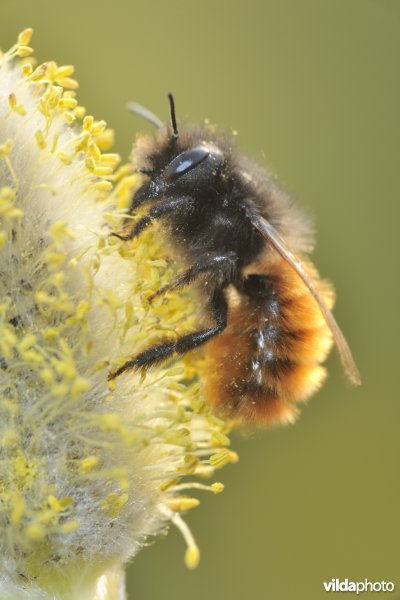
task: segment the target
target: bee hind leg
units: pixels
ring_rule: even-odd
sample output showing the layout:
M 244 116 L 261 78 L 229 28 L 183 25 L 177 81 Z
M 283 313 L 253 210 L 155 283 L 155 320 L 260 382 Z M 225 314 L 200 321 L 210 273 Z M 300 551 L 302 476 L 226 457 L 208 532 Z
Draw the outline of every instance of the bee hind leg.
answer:
M 183 354 L 200 346 L 208 341 L 220 333 L 226 328 L 228 307 L 222 289 L 215 293 L 211 303 L 211 310 L 217 324 L 212 327 L 188 334 L 179 338 L 176 342 L 165 342 L 151 347 L 132 358 L 115 371 L 108 376 L 108 380 L 112 380 L 128 370 L 133 369 L 145 369 L 163 361 L 171 357 L 174 353 Z

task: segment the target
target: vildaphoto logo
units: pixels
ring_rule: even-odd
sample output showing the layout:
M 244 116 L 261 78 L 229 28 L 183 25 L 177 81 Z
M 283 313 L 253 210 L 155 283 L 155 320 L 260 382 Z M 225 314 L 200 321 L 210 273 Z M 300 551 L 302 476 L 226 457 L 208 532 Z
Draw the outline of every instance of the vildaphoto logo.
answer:
M 371 582 L 368 580 L 354 582 L 347 579 L 341 580 L 336 578 L 328 582 L 322 582 L 326 592 L 352 592 L 358 594 L 369 591 L 378 592 L 393 592 L 395 589 L 395 584 L 390 581 L 383 581 Z

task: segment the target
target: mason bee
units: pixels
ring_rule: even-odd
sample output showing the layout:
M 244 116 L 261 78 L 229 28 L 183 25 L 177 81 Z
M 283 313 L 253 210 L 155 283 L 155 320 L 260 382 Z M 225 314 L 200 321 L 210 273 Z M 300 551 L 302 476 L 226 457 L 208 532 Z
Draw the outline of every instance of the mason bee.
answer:
M 223 133 L 206 124 L 201 126 L 177 123 L 173 96 L 169 94 L 171 124 L 164 124 L 149 111 L 138 105 L 131 105 L 132 109 L 158 127 L 155 137 L 140 137 L 134 149 L 134 161 L 146 180 L 134 194 L 129 211 L 129 216 L 148 204 L 147 212 L 133 226 L 127 218 L 124 232 L 113 234 L 126 242 L 138 236 L 155 221 L 161 220 L 166 245 L 172 245 L 186 267 L 182 273 L 155 293 L 150 299 L 198 282 L 207 326 L 173 341 L 161 341 L 138 353 L 109 375 L 111 380 L 130 369 L 146 369 L 175 355 L 182 355 L 206 343 L 205 393 L 210 402 L 226 415 L 249 423 L 274 424 L 292 422 L 297 414 L 297 404 L 305 400 L 319 388 L 325 376 L 324 361 L 334 341 L 337 346 L 345 373 L 353 384 L 360 384 L 360 376 L 348 345 L 330 310 L 334 296 L 329 283 L 320 280 L 317 271 L 306 258 L 303 263 L 298 256 L 306 256 L 312 249 L 309 224 L 273 179 L 247 158 L 237 153 L 232 136 Z

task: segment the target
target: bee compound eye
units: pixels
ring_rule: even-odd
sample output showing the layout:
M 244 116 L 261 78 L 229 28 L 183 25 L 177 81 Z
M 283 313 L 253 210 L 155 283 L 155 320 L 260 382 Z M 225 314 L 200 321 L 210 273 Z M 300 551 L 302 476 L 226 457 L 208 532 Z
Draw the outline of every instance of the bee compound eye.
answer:
M 173 180 L 187 173 L 196 167 L 210 155 L 210 151 L 206 148 L 200 146 L 187 151 L 183 152 L 173 159 L 164 170 L 163 175 L 166 180 Z

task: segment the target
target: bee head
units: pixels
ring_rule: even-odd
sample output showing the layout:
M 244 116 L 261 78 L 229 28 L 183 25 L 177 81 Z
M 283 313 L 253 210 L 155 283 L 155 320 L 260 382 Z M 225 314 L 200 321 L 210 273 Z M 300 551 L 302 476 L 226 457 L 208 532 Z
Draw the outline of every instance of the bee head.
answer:
M 221 172 L 225 161 L 222 151 L 214 144 L 205 142 L 200 145 L 195 146 L 182 152 L 172 159 L 162 172 L 162 179 L 166 186 L 172 186 L 182 188 L 189 187 L 193 189 L 193 187 L 212 185 Z
M 223 175 L 229 159 L 225 148 L 219 145 L 214 135 L 209 135 L 207 130 L 184 125 L 180 135 L 177 124 L 173 94 L 168 94 L 170 106 L 170 124 L 163 125 L 160 119 L 139 105 L 132 102 L 129 106 L 132 111 L 144 117 L 157 127 L 160 133 L 156 138 L 152 148 L 146 147 L 143 156 L 147 165 L 138 170 L 150 177 L 135 195 L 135 199 L 132 206 L 136 207 L 149 199 L 157 199 L 169 194 L 177 193 L 193 196 L 193 192 L 205 191 L 211 188 L 215 190 L 223 179 Z

